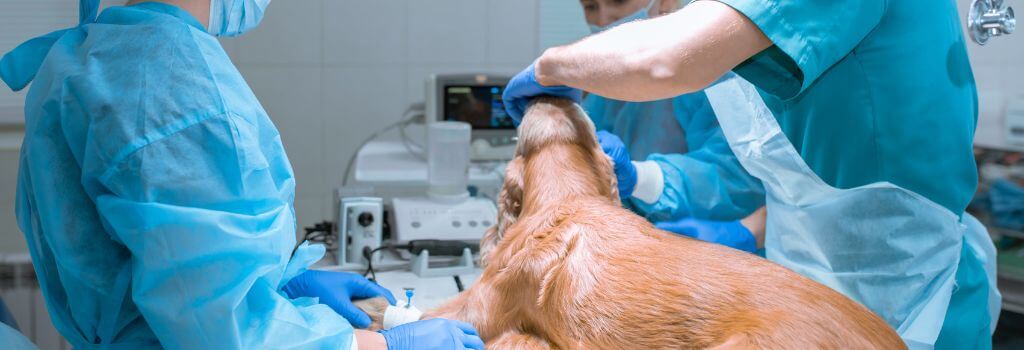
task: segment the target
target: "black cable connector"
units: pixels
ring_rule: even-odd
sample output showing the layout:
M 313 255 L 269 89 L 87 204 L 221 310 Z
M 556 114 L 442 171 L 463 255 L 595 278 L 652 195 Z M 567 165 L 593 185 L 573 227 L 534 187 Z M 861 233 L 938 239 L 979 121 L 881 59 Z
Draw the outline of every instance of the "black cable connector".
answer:
M 424 250 L 429 251 L 431 256 L 461 256 L 467 247 L 473 252 L 479 251 L 479 244 L 471 244 L 463 241 L 445 240 L 414 240 L 409 242 L 409 246 L 408 250 L 415 255 L 419 255 Z
M 333 246 L 336 240 L 334 233 L 334 223 L 327 221 L 322 221 L 324 222 L 317 223 L 313 226 L 304 228 L 305 231 L 304 240 L 316 243 L 322 243 L 329 247 Z

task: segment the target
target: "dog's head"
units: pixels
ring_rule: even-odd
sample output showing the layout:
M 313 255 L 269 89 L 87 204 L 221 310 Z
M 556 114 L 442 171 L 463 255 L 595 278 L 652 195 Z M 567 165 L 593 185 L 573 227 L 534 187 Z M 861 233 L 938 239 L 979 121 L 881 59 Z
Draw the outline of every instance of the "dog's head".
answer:
M 495 248 L 504 236 L 506 229 L 517 221 L 524 208 L 524 181 L 527 161 L 533 156 L 554 145 L 578 147 L 580 151 L 572 154 L 585 158 L 578 162 L 565 162 L 588 165 L 587 173 L 593 174 L 594 183 L 598 184 L 597 192 L 615 202 L 619 202 L 616 178 L 613 171 L 613 164 L 601 149 L 596 136 L 595 126 L 588 116 L 577 104 L 565 99 L 549 97 L 536 98 L 526 112 L 518 131 L 518 141 L 514 159 L 507 165 L 503 186 L 498 199 L 498 217 L 494 226 L 490 228 L 481 243 L 482 262 L 486 263 L 489 252 Z M 540 175 L 559 176 L 556 173 Z

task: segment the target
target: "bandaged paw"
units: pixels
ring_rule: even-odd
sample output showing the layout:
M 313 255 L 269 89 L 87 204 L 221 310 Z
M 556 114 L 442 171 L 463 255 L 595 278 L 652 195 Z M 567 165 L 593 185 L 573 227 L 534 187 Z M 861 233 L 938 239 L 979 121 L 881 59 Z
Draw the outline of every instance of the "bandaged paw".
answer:
M 407 308 L 405 307 L 406 303 L 405 301 L 398 301 L 396 306 L 388 306 L 385 311 L 383 317 L 383 328 L 388 329 L 405 324 L 417 321 L 422 317 L 423 312 L 414 306 Z

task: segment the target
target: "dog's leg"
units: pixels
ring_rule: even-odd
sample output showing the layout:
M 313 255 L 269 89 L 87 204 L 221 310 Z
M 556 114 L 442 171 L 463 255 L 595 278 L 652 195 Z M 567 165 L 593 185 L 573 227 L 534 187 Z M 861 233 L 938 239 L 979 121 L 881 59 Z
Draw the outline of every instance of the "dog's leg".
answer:
M 372 331 L 383 330 L 383 316 L 389 304 L 388 300 L 382 297 L 376 297 L 378 298 L 366 299 L 352 302 L 354 305 L 366 313 L 371 319 L 371 325 L 366 329 Z
M 502 320 L 508 313 L 501 310 L 503 304 L 498 298 L 499 296 L 494 289 L 493 282 L 482 277 L 471 287 L 437 309 L 426 312 L 421 319 L 442 318 L 461 321 L 472 324 L 477 330 L 485 341 L 498 335 L 505 330 L 511 320 Z
M 514 331 L 510 331 L 503 334 L 492 341 L 486 344 L 486 349 L 491 350 L 553 350 L 558 348 L 549 343 L 549 342 L 534 335 L 527 334 Z

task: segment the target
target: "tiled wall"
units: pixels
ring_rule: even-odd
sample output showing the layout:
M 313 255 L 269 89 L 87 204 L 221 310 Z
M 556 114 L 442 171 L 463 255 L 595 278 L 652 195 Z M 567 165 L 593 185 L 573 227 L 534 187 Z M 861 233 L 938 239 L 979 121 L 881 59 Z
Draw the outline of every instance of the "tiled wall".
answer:
M 296 211 L 300 227 L 331 218 L 332 189 L 340 185 L 345 163 L 361 140 L 375 130 L 400 119 L 409 103 L 423 101 L 425 78 L 432 73 L 461 72 L 481 72 L 513 74 L 530 63 L 538 53 L 537 17 L 539 0 L 373 0 L 289 0 L 272 2 L 262 26 L 241 37 L 224 40 L 225 47 L 280 130 L 297 178 Z
M 1024 37 L 1019 30 L 1017 33 L 1009 36 L 992 38 L 985 46 L 979 46 L 970 41 L 968 47 L 973 69 L 981 91 L 993 90 L 1012 91 L 1019 93 L 1024 92 Z M 963 18 L 968 8 L 970 0 L 959 0 L 959 9 Z M 1014 6 L 1017 13 L 1024 9 L 1024 1 L 1005 1 L 1009 5 Z
M 1018 30 L 1016 34 L 991 39 L 984 47 L 969 41 L 968 48 L 971 62 L 979 92 L 979 125 L 975 140 L 981 145 L 1024 151 L 1024 145 L 1009 144 L 1005 137 L 1005 118 L 1007 105 L 1011 103 L 1024 104 L 1024 35 Z M 970 0 L 958 0 L 960 13 L 965 17 Z M 1019 12 L 1024 8 L 1024 1 L 1006 1 Z

